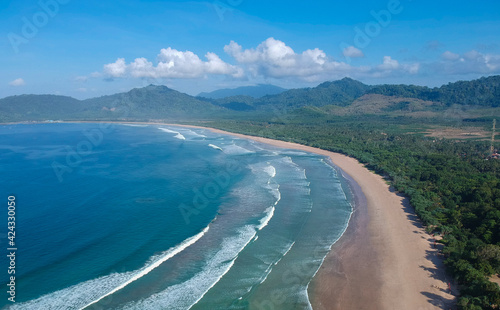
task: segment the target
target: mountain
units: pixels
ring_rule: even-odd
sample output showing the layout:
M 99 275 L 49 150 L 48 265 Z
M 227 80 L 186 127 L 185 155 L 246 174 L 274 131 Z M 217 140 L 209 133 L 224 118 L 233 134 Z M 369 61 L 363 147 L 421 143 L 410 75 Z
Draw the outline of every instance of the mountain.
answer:
M 18 96 L 12 96 L 0 99 L 0 122 L 5 122 L 31 120 L 52 119 L 57 115 L 57 118 L 70 118 L 74 115 L 83 112 L 84 106 L 81 101 L 78 100 L 71 97 L 54 95 L 20 95 Z
M 438 88 L 431 88 L 423 86 L 407 85 L 380 85 L 374 87 L 367 92 L 381 95 L 414 98 L 442 103 L 449 107 L 454 104 L 463 105 L 494 107 L 500 107 L 500 75 L 497 76 L 483 77 L 479 79 L 470 81 L 460 81 L 444 85 Z
M 268 95 L 257 99 L 247 96 L 235 96 L 227 97 L 216 100 L 213 102 L 227 108 L 238 111 L 245 111 L 256 110 L 267 111 L 271 110 L 290 111 L 306 106 L 311 106 L 320 107 L 329 105 L 346 106 L 367 92 L 372 87 L 349 78 L 345 78 L 341 80 L 330 82 L 324 82 L 316 87 L 295 89 L 288 90 L 276 95 Z
M 369 115 L 382 115 L 392 117 L 421 117 L 432 118 L 439 117 L 466 118 L 493 117 L 500 113 L 500 76 L 492 76 L 471 81 L 463 81 L 452 83 L 436 88 L 411 85 L 382 85 L 370 86 L 349 78 L 331 82 L 325 82 L 313 88 L 292 89 L 273 95 L 268 95 L 258 98 L 245 95 L 232 96 L 216 99 L 191 96 L 163 86 L 150 85 L 146 87 L 133 89 L 127 92 L 83 100 L 78 100 L 70 97 L 50 95 L 30 95 L 12 96 L 0 99 L 0 122 L 54 120 L 162 120 L 181 121 L 238 117 L 247 118 L 254 116 L 282 115 L 294 111 L 342 116 Z
M 111 119 L 170 119 L 174 120 L 189 119 L 201 119 L 223 114 L 227 109 L 174 90 L 164 86 L 150 85 L 146 87 L 133 89 L 128 92 L 82 100 L 78 100 L 71 97 L 51 95 L 30 95 L 12 96 L 0 99 L 0 122 L 23 121 L 35 121 L 51 119 L 82 120 Z
M 135 88 L 128 92 L 84 100 L 83 102 L 90 110 L 97 111 L 101 111 L 102 117 L 117 118 L 157 118 L 180 119 L 202 118 L 222 113 L 224 109 L 220 107 L 207 102 L 169 88 L 165 86 L 160 86 L 150 85 L 143 88 Z
M 255 104 L 258 108 L 266 108 L 290 110 L 296 109 L 305 106 L 314 106 L 319 107 L 329 105 L 346 106 L 356 99 L 360 97 L 372 87 L 349 78 L 345 78 L 341 80 L 330 82 L 325 82 L 313 88 L 292 89 L 277 95 L 263 97 L 257 100 Z
M 230 89 L 222 89 L 210 92 L 203 92 L 197 95 L 201 97 L 213 99 L 219 99 L 227 97 L 238 96 L 247 96 L 255 98 L 259 98 L 268 95 L 275 95 L 286 91 L 286 89 L 276 86 L 268 84 L 259 84 L 255 86 L 246 86 Z

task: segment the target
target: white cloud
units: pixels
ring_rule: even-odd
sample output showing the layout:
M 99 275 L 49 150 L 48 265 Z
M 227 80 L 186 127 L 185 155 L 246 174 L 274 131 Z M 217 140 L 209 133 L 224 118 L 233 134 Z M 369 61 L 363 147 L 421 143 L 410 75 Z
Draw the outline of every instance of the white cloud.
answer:
M 206 61 L 201 60 L 197 55 L 190 51 L 179 51 L 170 47 L 161 50 L 157 57 L 157 62 L 156 66 L 145 58 L 137 58 L 129 64 L 126 63 L 124 58 L 120 58 L 114 63 L 104 65 L 104 75 L 116 78 L 129 76 L 139 78 L 197 78 L 202 77 L 207 74 L 224 75 L 235 77 L 241 77 L 243 73 L 242 69 L 224 62 L 215 54 L 210 52 L 205 55 Z
M 255 75 L 260 74 L 272 77 L 277 77 L 300 76 L 304 77 L 322 73 L 330 63 L 329 63 L 325 53 L 318 48 L 306 50 L 300 54 L 295 53 L 294 50 L 283 42 L 273 38 L 269 38 L 260 44 L 254 49 L 249 49 L 243 50 L 241 46 L 233 41 L 224 47 L 225 52 L 234 58 L 237 62 L 248 65 L 250 72 Z
M 384 56 L 383 58 L 383 62 L 382 64 L 377 66 L 378 69 L 382 71 L 384 71 L 397 70 L 400 66 L 400 65 L 398 61 L 393 59 L 389 56 Z
M 490 54 L 484 54 L 474 50 L 468 52 L 461 55 L 447 51 L 442 54 L 442 61 L 435 64 L 434 65 L 435 70 L 449 74 L 468 74 L 472 73 L 487 74 L 500 73 L 500 55 Z
M 232 41 L 224 47 L 225 52 L 231 56 L 238 62 L 246 66 L 249 72 L 255 75 L 261 75 L 265 77 L 282 78 L 286 78 L 293 77 L 310 81 L 330 79 L 338 78 L 346 76 L 355 77 L 364 77 L 369 76 L 373 77 L 384 76 L 400 72 L 407 72 L 413 74 L 417 73 L 419 69 L 419 64 L 400 65 L 398 61 L 393 59 L 389 56 L 385 56 L 382 64 L 375 66 L 354 67 L 344 62 L 339 62 L 329 58 L 324 51 L 317 48 L 305 50 L 301 53 L 297 53 L 283 42 L 270 37 L 255 48 L 244 49 L 237 43 Z M 354 47 L 347 47 L 343 52 L 351 57 L 361 57 L 364 53 Z
M 217 54 L 210 52 L 206 53 L 203 60 L 196 54 L 190 51 L 180 51 L 170 47 L 162 49 L 155 60 L 151 61 L 143 57 L 137 58 L 131 62 L 127 63 L 124 58 L 118 58 L 115 62 L 104 65 L 102 73 L 93 73 L 88 77 L 126 78 L 124 77 L 153 79 L 166 78 L 189 79 L 203 78 L 209 75 L 217 75 L 238 78 L 248 77 L 261 78 L 271 78 L 304 80 L 310 82 L 338 79 L 348 76 L 354 78 L 377 77 L 384 77 L 405 74 L 415 74 L 419 72 L 420 63 L 401 63 L 389 56 L 385 56 L 380 64 L 376 64 L 369 66 L 353 66 L 345 62 L 337 61 L 330 57 L 322 50 L 318 48 L 313 48 L 298 52 L 284 42 L 270 37 L 253 48 L 244 49 L 241 45 L 233 41 L 224 47 L 224 51 L 233 58 L 234 64 L 223 61 Z M 363 51 L 351 46 L 343 49 L 343 55 L 351 57 L 364 57 Z
M 418 63 L 414 63 L 412 64 L 407 64 L 403 65 L 404 70 L 409 73 L 412 74 L 417 74 L 419 72 L 420 68 L 420 64 Z
M 113 63 L 104 65 L 104 73 L 109 76 L 114 77 L 121 77 L 125 75 L 127 68 L 127 66 L 124 58 L 119 58 Z
M 382 63 L 378 65 L 373 67 L 369 67 L 369 69 L 364 76 L 371 77 L 385 77 L 393 75 L 404 74 L 408 73 L 413 75 L 418 73 L 420 69 L 420 64 L 418 63 L 402 64 L 398 61 L 389 56 L 384 56 Z
M 356 58 L 364 57 L 364 53 L 359 49 L 353 46 L 349 46 L 343 49 L 343 54 L 345 57 Z
M 25 79 L 19 78 L 18 78 L 14 80 L 10 82 L 9 81 L 9 85 L 14 86 L 16 87 L 25 85 L 26 84 L 24 80 Z

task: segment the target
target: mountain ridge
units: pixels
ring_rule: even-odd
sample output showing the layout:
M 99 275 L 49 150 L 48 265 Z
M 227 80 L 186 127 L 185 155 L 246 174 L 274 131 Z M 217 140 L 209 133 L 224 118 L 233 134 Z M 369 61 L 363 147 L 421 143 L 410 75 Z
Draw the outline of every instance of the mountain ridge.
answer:
M 151 85 L 141 88 L 134 88 L 127 92 L 80 100 L 68 96 L 52 95 L 23 95 L 11 96 L 0 99 L 0 122 L 58 119 L 91 120 L 134 119 L 140 120 L 155 119 L 212 119 L 257 113 L 265 114 L 274 111 L 286 113 L 306 107 L 315 107 L 328 114 L 338 115 L 385 114 L 394 116 L 407 115 L 432 115 L 450 108 L 472 109 L 500 108 L 500 76 L 491 76 L 469 81 L 460 81 L 433 88 L 402 84 L 368 85 L 350 78 L 344 78 L 340 80 L 324 82 L 315 87 L 292 89 L 273 95 L 268 95 L 258 98 L 241 95 L 214 99 L 192 96 L 161 85 Z M 422 113 L 431 110 L 434 113 Z M 379 106 L 372 109 L 370 105 Z M 414 114 L 418 110 L 420 114 Z
M 228 97 L 237 96 L 249 96 L 255 98 L 259 98 L 268 95 L 275 95 L 283 92 L 288 90 L 274 85 L 268 84 L 258 84 L 254 86 L 245 86 L 234 88 L 230 88 L 220 89 L 210 92 L 203 92 L 199 93 L 196 97 L 202 97 L 212 99 L 220 99 Z

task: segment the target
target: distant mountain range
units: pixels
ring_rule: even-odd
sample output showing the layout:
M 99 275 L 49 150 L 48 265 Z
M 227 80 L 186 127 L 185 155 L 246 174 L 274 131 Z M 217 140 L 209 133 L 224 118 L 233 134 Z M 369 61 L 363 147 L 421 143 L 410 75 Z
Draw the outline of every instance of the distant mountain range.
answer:
M 246 86 L 230 89 L 220 89 L 215 91 L 209 92 L 203 92 L 197 95 L 201 97 L 213 99 L 219 99 L 227 97 L 238 96 L 247 96 L 255 98 L 259 98 L 268 95 L 274 95 L 279 94 L 287 90 L 283 88 L 276 86 L 268 84 L 259 84 L 255 86 Z
M 84 100 L 78 100 L 70 97 L 51 95 L 28 95 L 12 96 L 0 99 L 0 122 L 54 120 L 170 120 L 176 121 L 187 120 L 196 120 L 252 116 L 257 114 L 266 116 L 271 112 L 289 113 L 293 111 L 297 113 L 315 113 L 341 116 L 366 115 L 386 115 L 392 117 L 404 116 L 411 117 L 434 117 L 451 115 L 455 117 L 478 117 L 500 115 L 500 76 L 492 76 L 470 81 L 462 81 L 433 88 L 410 85 L 380 85 L 370 86 L 349 78 L 331 82 L 326 82 L 312 88 L 291 89 L 272 95 L 257 97 L 242 94 L 215 99 L 203 97 L 194 97 L 163 86 L 150 85 L 146 87 L 133 89 L 128 92 Z

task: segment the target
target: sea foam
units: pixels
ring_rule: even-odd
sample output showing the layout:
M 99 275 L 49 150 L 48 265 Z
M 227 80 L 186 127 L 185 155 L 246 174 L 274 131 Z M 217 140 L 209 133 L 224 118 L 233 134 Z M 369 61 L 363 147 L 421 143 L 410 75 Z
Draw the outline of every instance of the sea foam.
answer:
M 159 266 L 164 262 L 181 252 L 199 240 L 209 229 L 208 225 L 203 231 L 187 239 L 180 244 L 158 255 L 151 257 L 147 264 L 139 270 L 121 273 L 116 273 L 87 281 L 40 297 L 34 300 L 12 306 L 11 309 L 84 309 L 98 302 L 104 298 L 118 291 L 147 274 Z
M 171 130 L 166 128 L 162 128 L 160 127 L 161 128 L 157 128 L 163 131 L 168 133 L 172 133 L 177 134 L 173 137 L 181 140 L 186 140 L 186 138 L 179 132 Z
M 208 144 L 208 146 L 214 149 L 222 151 L 224 150 L 220 147 L 216 145 L 212 144 Z
M 275 211 L 275 207 L 273 206 L 269 207 L 265 210 L 265 216 L 261 219 L 260 220 L 260 224 L 257 226 L 258 230 L 262 230 L 265 226 L 267 226 L 269 222 L 273 216 Z
M 127 304 L 123 309 L 130 310 L 134 309 L 141 310 L 178 309 L 189 309 L 201 300 L 208 291 L 219 282 L 222 277 L 232 268 L 239 254 L 254 238 L 256 234 L 255 226 L 251 225 L 246 225 L 240 229 L 236 235 L 224 239 L 219 250 L 209 259 L 201 271 L 188 280 L 184 282 L 171 286 L 161 292 L 154 294 L 147 298 L 139 301 Z
M 228 145 L 224 145 L 224 153 L 230 155 L 243 155 L 247 154 L 254 153 L 254 152 L 250 150 L 243 147 L 239 146 L 235 144 L 226 144 Z

